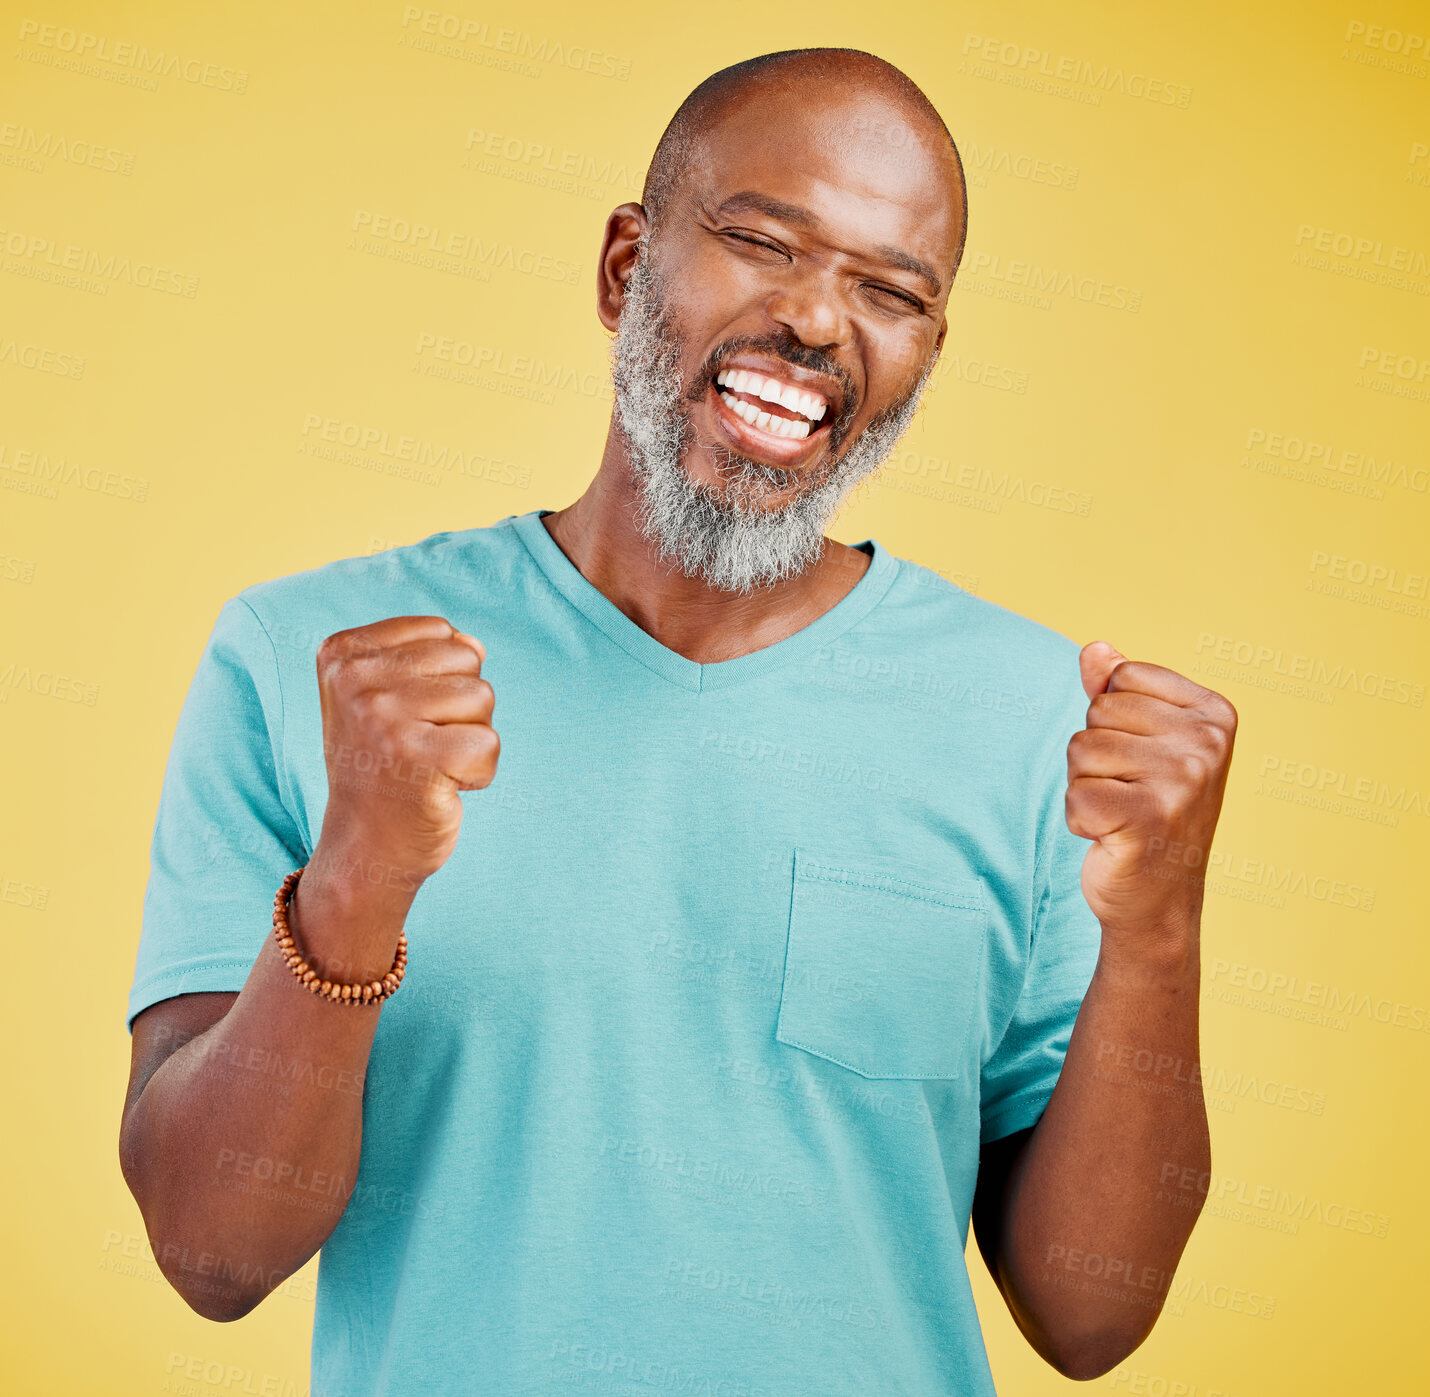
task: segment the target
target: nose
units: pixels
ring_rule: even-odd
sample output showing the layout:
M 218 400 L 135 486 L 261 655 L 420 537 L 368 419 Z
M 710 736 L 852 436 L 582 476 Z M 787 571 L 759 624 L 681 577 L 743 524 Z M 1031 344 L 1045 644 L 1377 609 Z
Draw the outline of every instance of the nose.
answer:
M 827 351 L 844 345 L 849 337 L 848 315 L 837 287 L 831 278 L 815 266 L 788 268 L 766 302 L 766 313 L 772 321 L 784 326 L 805 345 Z

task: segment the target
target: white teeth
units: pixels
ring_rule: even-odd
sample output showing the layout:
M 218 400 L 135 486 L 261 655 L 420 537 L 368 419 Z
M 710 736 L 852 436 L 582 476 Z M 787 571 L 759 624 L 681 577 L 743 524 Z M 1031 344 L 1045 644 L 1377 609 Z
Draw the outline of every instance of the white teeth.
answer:
M 801 438 L 808 436 L 812 424 L 821 421 L 826 413 L 828 404 L 820 395 L 745 370 L 727 369 L 717 373 L 716 383 L 730 390 L 720 394 L 723 401 L 747 422 L 773 435 Z M 781 406 L 802 415 L 807 421 L 798 421 L 767 413 L 733 397 L 733 393 L 739 393 Z
M 784 418 L 755 408 L 753 404 L 742 402 L 727 392 L 720 394 L 721 400 L 735 413 L 750 425 L 771 435 L 796 439 L 802 439 L 808 436 L 811 426 L 809 422 Z

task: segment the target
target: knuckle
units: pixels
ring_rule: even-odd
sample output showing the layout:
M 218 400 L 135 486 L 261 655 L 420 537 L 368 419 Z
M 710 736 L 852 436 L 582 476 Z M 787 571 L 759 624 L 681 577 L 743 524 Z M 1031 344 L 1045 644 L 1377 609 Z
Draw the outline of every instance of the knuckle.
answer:
M 404 706 L 400 697 L 394 690 L 381 686 L 375 686 L 362 691 L 367 713 L 379 726 L 386 728 L 397 725 L 404 716 Z
M 378 688 L 364 686 L 355 688 L 345 696 L 345 703 L 350 714 L 354 717 L 364 722 L 381 716 L 385 691 Z
M 328 636 L 321 641 L 316 653 L 316 665 L 321 675 L 329 673 L 341 665 L 346 655 L 347 646 L 346 637 L 348 632 L 338 632 Z
M 1213 760 L 1220 760 L 1230 748 L 1234 729 L 1234 723 L 1226 724 L 1212 720 L 1205 720 L 1201 725 L 1201 735 L 1204 744 L 1211 754 Z
M 1181 809 L 1181 800 L 1177 791 L 1170 786 L 1160 785 L 1155 788 L 1149 798 L 1154 818 L 1162 823 L 1168 823 L 1175 819 Z

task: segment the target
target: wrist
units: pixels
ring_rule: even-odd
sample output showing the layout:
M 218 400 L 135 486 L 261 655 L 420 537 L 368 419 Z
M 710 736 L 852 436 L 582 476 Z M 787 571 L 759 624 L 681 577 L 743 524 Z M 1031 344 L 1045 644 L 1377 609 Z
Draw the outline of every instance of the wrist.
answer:
M 1104 925 L 1096 972 L 1103 980 L 1134 981 L 1144 984 L 1161 984 L 1198 983 L 1200 979 L 1200 939 L 1198 927 L 1178 923 L 1160 924 L 1131 928 L 1117 928 Z
M 373 881 L 348 865 L 324 862 L 316 852 L 297 883 L 288 909 L 290 929 L 299 953 L 322 978 L 349 983 L 379 980 L 390 970 L 416 891 Z
M 366 909 L 408 909 L 420 890 L 426 876 L 379 857 L 362 846 L 321 836 L 307 865 L 300 885 L 322 890 L 324 897 L 354 912 Z

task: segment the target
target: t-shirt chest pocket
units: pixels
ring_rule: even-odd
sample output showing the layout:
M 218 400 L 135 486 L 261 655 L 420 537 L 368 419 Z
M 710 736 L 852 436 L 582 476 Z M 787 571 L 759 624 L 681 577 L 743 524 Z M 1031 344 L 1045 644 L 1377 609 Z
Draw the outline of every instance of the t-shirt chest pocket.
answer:
M 818 1055 L 868 1078 L 957 1079 L 972 1068 L 966 1057 L 978 1008 L 987 918 L 982 886 L 976 879 L 940 876 L 938 884 L 915 882 L 871 866 L 829 863 L 796 849 L 787 946 L 775 1036 L 779 1042 Z

